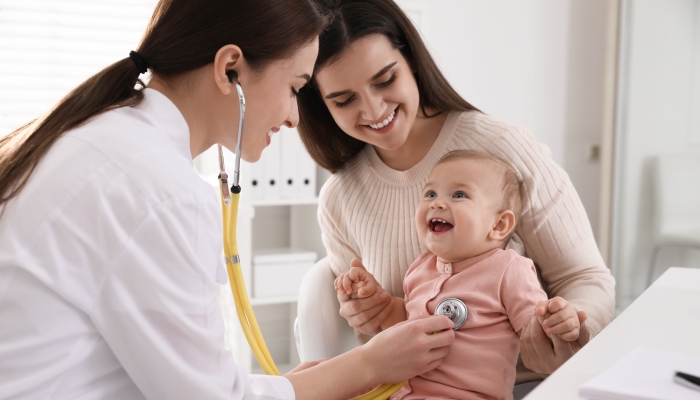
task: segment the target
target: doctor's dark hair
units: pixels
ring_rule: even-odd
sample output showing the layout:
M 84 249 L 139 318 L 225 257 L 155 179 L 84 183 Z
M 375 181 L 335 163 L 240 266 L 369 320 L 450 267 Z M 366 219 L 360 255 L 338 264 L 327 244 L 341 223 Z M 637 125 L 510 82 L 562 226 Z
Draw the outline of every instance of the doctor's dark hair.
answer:
M 419 93 L 419 101 L 421 112 L 427 117 L 434 117 L 444 112 L 478 110 L 459 95 L 448 82 L 437 66 L 416 29 L 404 13 L 393 0 L 318 0 L 319 7 L 330 21 L 319 38 L 319 54 L 315 64 L 314 73 L 336 61 L 350 45 L 357 40 L 372 34 L 381 34 L 387 37 L 394 48 L 399 50 L 413 69 Z M 336 172 L 360 152 L 366 143 L 348 135 L 336 124 L 321 95 L 316 80 L 312 79 L 300 92 L 298 99 L 300 121 L 298 131 L 309 153 L 318 164 L 332 172 Z M 432 115 L 427 115 L 426 108 L 433 108 L 438 111 Z
M 270 62 L 287 58 L 314 39 L 323 30 L 324 20 L 311 0 L 161 0 L 157 5 L 137 50 L 136 61 L 128 56 L 129 49 L 124 49 L 125 57 L 91 77 L 69 93 L 46 114 L 28 123 L 0 139 L 0 207 L 19 193 L 40 160 L 54 143 L 66 132 L 85 123 L 93 117 L 113 108 L 138 105 L 143 99 L 143 83 L 139 78 L 143 65 L 138 66 L 141 57 L 153 74 L 168 80 L 212 63 L 218 50 L 229 43 L 239 46 L 251 68 L 261 70 Z

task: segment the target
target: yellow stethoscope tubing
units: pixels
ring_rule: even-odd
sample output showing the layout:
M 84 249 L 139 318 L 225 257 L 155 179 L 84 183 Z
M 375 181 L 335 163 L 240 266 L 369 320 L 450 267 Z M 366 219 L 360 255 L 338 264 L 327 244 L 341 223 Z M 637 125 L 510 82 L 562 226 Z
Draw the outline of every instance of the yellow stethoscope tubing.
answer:
M 257 360 L 265 373 L 269 375 L 281 375 L 276 366 L 266 345 L 248 298 L 239 262 L 232 255 L 238 255 L 236 236 L 236 228 L 239 194 L 232 193 L 230 205 L 226 205 L 222 197 L 222 206 L 224 222 L 224 251 L 227 261 L 227 270 L 238 317 L 244 334 Z
M 281 375 L 275 364 L 267 347 L 248 297 L 243 278 L 240 265 L 232 255 L 238 255 L 236 232 L 238 208 L 240 193 L 231 193 L 230 204 L 226 204 L 223 195 L 221 200 L 224 229 L 224 251 L 227 261 L 227 270 L 238 317 L 245 336 L 257 361 L 267 375 Z M 357 397 L 352 400 L 386 400 L 406 383 L 402 382 L 397 384 L 384 384 L 365 394 Z M 227 186 L 226 179 L 220 177 L 220 182 L 221 186 Z
M 240 265 L 240 259 L 238 251 L 236 230 L 240 195 L 239 177 L 242 134 L 245 111 L 245 99 L 242 88 L 238 82 L 236 88 L 239 99 L 240 108 L 233 183 L 232 188 L 238 188 L 233 193 L 228 190 L 228 177 L 225 170 L 222 147 L 218 144 L 220 170 L 219 181 L 220 186 L 223 227 L 223 247 L 229 280 L 238 318 L 243 332 L 254 356 L 266 374 L 277 376 L 281 375 L 267 347 L 250 302 L 245 285 Z M 397 384 L 384 384 L 363 395 L 357 397 L 351 400 L 386 400 L 406 383 L 402 382 Z

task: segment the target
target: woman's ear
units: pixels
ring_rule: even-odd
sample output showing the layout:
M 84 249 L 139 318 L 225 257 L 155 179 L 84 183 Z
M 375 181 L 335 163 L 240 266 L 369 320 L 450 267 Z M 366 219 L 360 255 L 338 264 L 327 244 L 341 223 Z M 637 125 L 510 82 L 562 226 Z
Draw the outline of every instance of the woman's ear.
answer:
M 506 239 L 511 233 L 514 229 L 515 225 L 515 218 L 514 213 L 510 210 L 506 210 L 499 213 L 495 223 L 488 235 L 488 238 L 495 241 L 502 241 Z
M 213 67 L 214 77 L 215 82 L 222 94 L 227 95 L 235 91 L 234 86 L 236 82 L 230 79 L 231 75 L 230 71 L 234 70 L 238 80 L 240 82 L 243 76 L 247 74 L 249 68 L 243 56 L 242 50 L 237 45 L 226 45 L 219 49 L 216 54 Z

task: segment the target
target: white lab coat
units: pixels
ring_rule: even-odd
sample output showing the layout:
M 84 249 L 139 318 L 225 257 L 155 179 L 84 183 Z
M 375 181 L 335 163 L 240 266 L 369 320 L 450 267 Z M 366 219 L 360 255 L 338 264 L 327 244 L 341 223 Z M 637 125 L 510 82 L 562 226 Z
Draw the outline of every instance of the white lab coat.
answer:
M 97 117 L 58 140 L 36 168 L 23 191 L 7 205 L 0 219 L 0 399 L 294 399 L 294 391 L 287 378 L 247 375 L 224 346 L 222 317 L 216 299 L 220 284 L 227 280 L 223 267 L 220 210 L 214 191 L 192 168 L 189 131 L 186 121 L 172 102 L 156 90 L 145 89 L 145 100 L 137 107 L 112 110 Z

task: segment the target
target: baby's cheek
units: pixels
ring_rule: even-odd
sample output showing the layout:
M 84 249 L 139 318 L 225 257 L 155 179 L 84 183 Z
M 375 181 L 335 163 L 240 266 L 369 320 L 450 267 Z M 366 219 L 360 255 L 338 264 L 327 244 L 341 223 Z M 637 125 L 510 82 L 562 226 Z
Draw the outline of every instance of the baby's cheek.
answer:
M 419 239 L 423 244 L 427 246 L 428 245 L 426 242 L 426 238 L 428 231 L 427 227 L 423 224 L 424 225 L 418 225 L 417 228 L 417 232 Z

